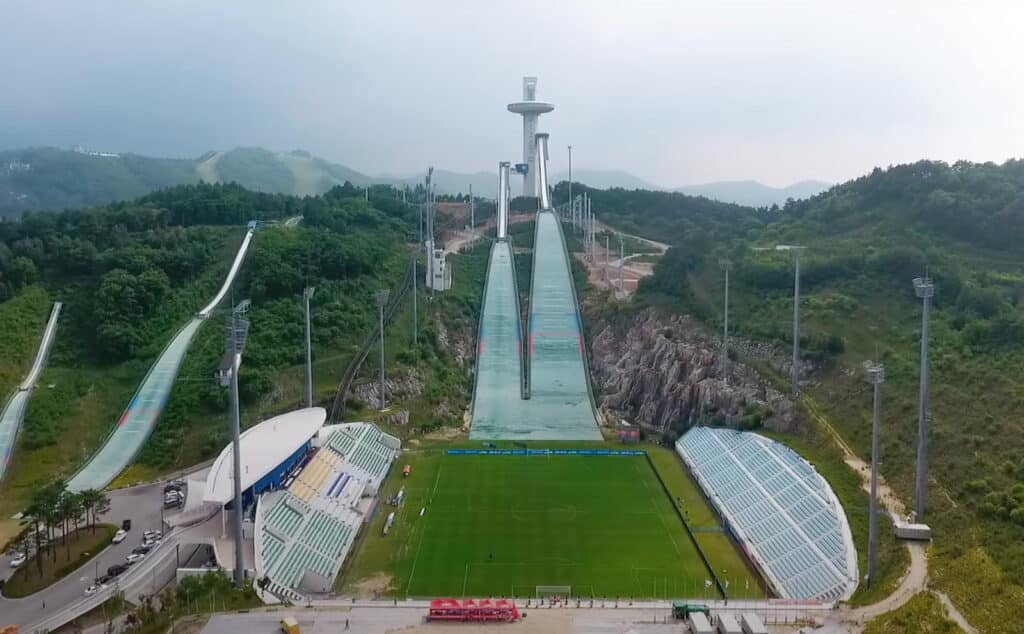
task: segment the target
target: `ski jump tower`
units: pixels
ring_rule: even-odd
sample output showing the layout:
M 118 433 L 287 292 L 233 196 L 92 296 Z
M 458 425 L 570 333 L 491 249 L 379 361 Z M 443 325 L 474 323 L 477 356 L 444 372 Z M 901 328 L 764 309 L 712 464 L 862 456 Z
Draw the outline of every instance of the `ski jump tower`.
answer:
M 549 103 L 536 101 L 536 91 L 537 77 L 523 77 L 523 101 L 508 104 L 507 109 L 511 112 L 521 115 L 523 120 L 523 159 L 521 164 L 516 165 L 516 173 L 523 175 L 523 196 L 532 197 L 537 195 L 535 188 L 537 152 L 536 135 L 539 116 L 554 110 L 554 105 Z

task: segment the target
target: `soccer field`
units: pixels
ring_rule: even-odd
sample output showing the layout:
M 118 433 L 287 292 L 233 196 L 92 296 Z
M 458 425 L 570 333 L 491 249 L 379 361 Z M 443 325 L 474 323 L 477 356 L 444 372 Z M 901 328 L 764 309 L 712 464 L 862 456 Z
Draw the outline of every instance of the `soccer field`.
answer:
M 376 563 L 390 573 L 389 593 L 399 596 L 534 596 L 536 586 L 571 586 L 574 597 L 718 597 L 716 589 L 704 587 L 710 575 L 645 456 L 517 456 L 436 454 L 412 457 L 413 473 L 409 478 L 391 477 L 383 493 L 388 497 L 405 485 L 406 501 L 398 511 L 391 535 L 381 537 L 378 517 L 368 532 L 352 582 L 368 575 Z M 377 515 L 384 516 L 393 508 L 384 506 Z

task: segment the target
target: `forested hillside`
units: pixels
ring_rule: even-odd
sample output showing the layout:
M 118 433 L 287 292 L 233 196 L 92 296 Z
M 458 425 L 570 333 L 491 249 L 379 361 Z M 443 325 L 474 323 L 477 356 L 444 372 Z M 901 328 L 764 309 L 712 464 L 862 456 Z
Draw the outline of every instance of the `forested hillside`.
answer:
M 867 359 L 885 362 L 883 472 L 911 508 L 914 496 L 920 321 L 921 308 L 910 280 L 927 274 L 934 278 L 936 291 L 932 322 L 932 422 L 929 509 L 925 518 L 935 529 L 931 571 L 933 583 L 947 591 L 975 624 L 983 627 L 1024 609 L 1024 290 L 1024 161 L 1010 161 L 1002 165 L 923 162 L 880 170 L 776 211 L 701 205 L 691 200 L 647 192 L 592 192 L 596 213 L 645 237 L 671 242 L 675 246 L 640 288 L 637 305 L 654 304 L 693 314 L 720 330 L 723 287 L 719 258 L 732 260 L 730 327 L 744 339 L 790 345 L 793 267 L 789 253 L 759 249 L 785 243 L 807 246 L 802 259 L 802 359 L 811 370 L 805 377 L 804 405 L 825 415 L 862 457 L 870 454 L 870 393 L 861 365 Z
M 129 203 L 50 214 L 32 214 L 17 222 L 0 223 L 0 314 L 34 326 L 29 313 L 45 318 L 49 302 L 58 299 L 66 303 L 50 364 L 32 398 L 15 454 L 0 489 L 0 515 L 9 518 L 37 482 L 71 473 L 92 454 L 121 413 L 151 363 L 173 333 L 211 297 L 223 279 L 249 219 L 272 220 L 303 215 L 300 226 L 268 225 L 258 231 L 231 297 L 252 299 L 250 338 L 242 371 L 241 391 L 246 425 L 298 402 L 303 389 L 294 368 L 304 359 L 300 294 L 307 283 L 318 287 L 314 303 L 314 345 L 318 363 L 318 391 L 330 395 L 353 350 L 374 322 L 373 290 L 398 284 L 408 259 L 407 240 L 416 225 L 413 211 L 389 195 L 364 201 L 362 189 L 337 187 L 320 197 L 299 198 L 250 192 L 234 185 L 191 185 L 154 193 Z M 222 311 L 201 329 L 186 359 L 165 413 L 133 472 L 141 475 L 192 464 L 220 450 L 227 432 L 224 422 L 225 392 L 212 379 L 223 351 L 225 319 Z M 9 363 L 20 363 L 33 352 L 42 325 L 3 339 L 4 350 L 29 350 Z M 1 375 L 17 382 L 20 370 L 7 367 Z

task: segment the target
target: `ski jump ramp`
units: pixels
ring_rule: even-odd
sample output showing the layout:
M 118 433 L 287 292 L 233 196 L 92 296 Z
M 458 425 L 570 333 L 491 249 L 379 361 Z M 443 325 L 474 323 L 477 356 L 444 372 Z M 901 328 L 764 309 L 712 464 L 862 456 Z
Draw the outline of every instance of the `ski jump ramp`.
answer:
M 195 335 L 199 329 L 225 297 L 236 278 L 254 235 L 255 227 L 250 225 L 222 285 L 213 299 L 177 332 L 151 367 L 117 423 L 98 452 L 74 476 L 67 485 L 71 491 L 105 488 L 133 461 L 154 429 L 164 409 L 184 358 Z
M 0 480 L 2 480 L 15 447 L 17 435 L 24 417 L 32 391 L 44 368 L 56 333 L 58 321 L 62 306 L 62 302 L 55 302 L 53 306 L 33 363 L 28 374 L 24 380 L 8 399 L 0 416 Z
M 472 439 L 515 440 L 601 440 L 588 376 L 582 328 L 569 257 L 559 221 L 551 208 L 546 175 L 547 135 L 538 134 L 538 187 L 541 207 L 536 219 L 529 319 L 524 343 L 522 332 L 512 250 L 502 226 L 508 213 L 501 208 L 507 204 L 507 164 L 499 165 L 499 238 L 492 247 L 485 286 L 479 331 L 471 433 Z M 526 388 L 521 390 L 522 364 L 528 362 Z

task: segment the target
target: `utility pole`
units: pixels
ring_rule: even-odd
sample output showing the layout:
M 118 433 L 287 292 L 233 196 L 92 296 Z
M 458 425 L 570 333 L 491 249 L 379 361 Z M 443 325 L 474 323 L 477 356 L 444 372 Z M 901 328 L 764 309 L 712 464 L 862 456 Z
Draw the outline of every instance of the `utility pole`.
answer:
M 729 274 L 732 264 L 730 260 L 726 259 L 720 259 L 719 264 L 725 275 L 724 309 L 723 330 L 722 355 L 722 375 L 724 381 L 728 382 L 728 339 L 729 291 Z
M 872 441 L 870 495 L 869 538 L 868 572 L 867 576 L 869 585 L 876 580 L 878 536 L 878 508 L 877 489 L 880 425 L 881 386 L 884 381 L 884 369 L 881 364 L 869 362 L 864 365 L 868 376 L 868 382 L 873 385 L 873 410 Z
M 385 410 L 384 376 L 385 358 L 384 312 L 384 309 L 388 301 L 390 293 L 389 289 L 382 289 L 375 292 L 375 300 L 379 310 L 380 348 L 379 397 L 381 410 Z
M 913 283 L 917 297 L 922 299 L 921 349 L 920 370 L 919 407 L 915 513 L 915 521 L 922 522 L 926 511 L 927 488 L 928 441 L 930 420 L 929 407 L 929 364 L 930 310 L 931 300 L 934 295 L 934 284 L 928 276 L 921 278 L 914 278 Z
M 311 330 L 310 303 L 315 291 L 315 287 L 310 286 L 305 288 L 303 293 L 305 317 L 306 359 L 306 404 L 307 408 L 313 407 L 312 361 L 311 358 Z
M 471 220 L 470 224 L 471 230 L 475 230 L 475 202 L 473 197 L 472 188 L 472 184 L 470 184 L 469 187 L 470 211 L 471 215 Z

